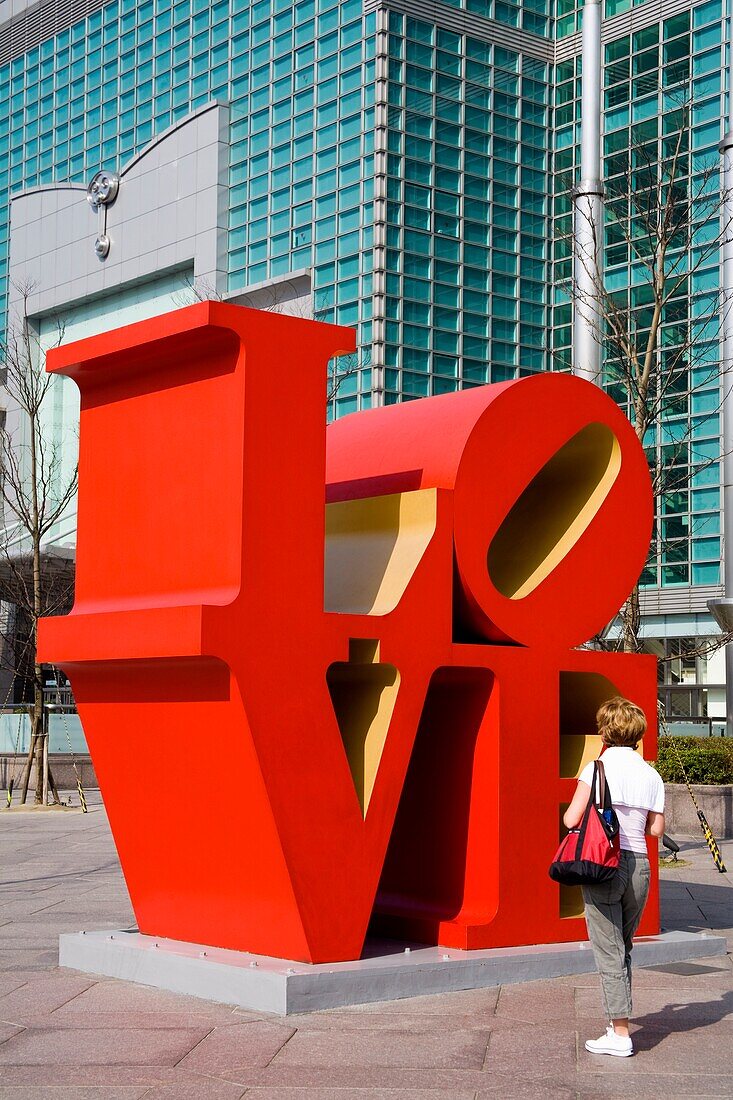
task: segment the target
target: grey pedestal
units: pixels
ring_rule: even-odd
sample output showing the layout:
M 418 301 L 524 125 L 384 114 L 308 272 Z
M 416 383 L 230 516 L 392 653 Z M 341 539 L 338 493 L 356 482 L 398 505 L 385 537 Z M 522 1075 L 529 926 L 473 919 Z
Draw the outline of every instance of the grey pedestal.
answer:
M 369 943 L 362 959 L 348 962 L 313 965 L 146 936 L 134 931 L 90 931 L 60 935 L 59 965 L 85 972 L 113 977 L 241 1007 L 285 1015 L 363 1003 L 545 979 L 593 971 L 594 966 L 589 944 L 582 942 L 465 952 L 454 949 L 384 943 Z M 648 966 L 726 954 L 726 940 L 719 936 L 676 931 L 637 940 L 634 951 L 635 966 Z

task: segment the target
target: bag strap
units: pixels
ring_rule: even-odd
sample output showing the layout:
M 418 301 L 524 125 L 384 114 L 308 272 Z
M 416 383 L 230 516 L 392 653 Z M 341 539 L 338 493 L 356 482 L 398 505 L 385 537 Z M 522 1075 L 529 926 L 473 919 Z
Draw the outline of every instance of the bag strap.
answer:
M 600 758 L 595 761 L 593 794 L 595 794 L 595 775 L 597 771 L 599 783 L 599 794 L 598 803 L 602 810 L 610 810 L 613 808 L 610 793 L 607 782 L 603 761 Z
M 596 785 L 599 775 L 599 767 L 605 784 L 605 775 L 600 760 L 594 760 L 594 768 L 589 797 L 579 826 L 576 847 L 575 859 L 580 860 L 585 835 L 591 811 L 595 805 Z
M 592 810 L 595 806 L 600 811 L 613 809 L 612 803 L 602 760 L 596 759 L 594 763 L 594 768 L 589 797 L 579 827 L 576 846 L 575 859 L 580 860 L 585 835 L 588 825 L 588 821 Z
M 604 806 L 606 791 L 606 782 L 605 769 L 603 763 L 600 758 L 595 761 L 595 768 L 598 778 L 598 804 L 602 807 Z

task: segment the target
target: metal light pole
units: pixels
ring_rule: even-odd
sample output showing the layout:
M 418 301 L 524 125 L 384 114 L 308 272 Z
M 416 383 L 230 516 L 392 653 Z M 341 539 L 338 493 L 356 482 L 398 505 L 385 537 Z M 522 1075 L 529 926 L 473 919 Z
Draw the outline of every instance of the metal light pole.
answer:
M 572 372 L 597 384 L 601 380 L 601 363 L 599 333 L 601 320 L 598 299 L 603 228 L 603 191 L 601 173 L 601 0 L 585 0 L 583 11 L 582 40 L 581 141 L 580 180 L 574 190 L 574 242 L 573 345 Z
M 722 631 L 733 631 L 733 356 L 733 80 L 733 0 L 732 0 L 729 14 L 728 71 L 728 112 L 727 129 L 720 147 L 722 158 L 723 195 L 724 199 L 722 213 L 724 232 L 721 254 L 721 290 L 723 317 L 722 331 L 723 335 L 721 382 L 723 472 L 722 485 L 723 529 L 723 567 L 724 597 L 707 603 Z M 733 736 L 733 642 L 728 642 L 725 652 L 727 736 Z

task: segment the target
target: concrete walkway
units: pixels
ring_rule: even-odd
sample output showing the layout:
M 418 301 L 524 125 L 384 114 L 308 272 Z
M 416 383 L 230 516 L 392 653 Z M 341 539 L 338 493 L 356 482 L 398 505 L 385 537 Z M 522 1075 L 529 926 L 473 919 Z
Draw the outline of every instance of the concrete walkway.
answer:
M 635 1057 L 627 1060 L 587 1055 L 582 1042 L 604 1030 L 596 977 L 583 976 L 303 1015 L 283 1021 L 109 979 L 97 979 L 56 968 L 58 932 L 131 925 L 133 917 L 104 811 L 97 802 L 90 814 L 0 812 L 0 1100 L 137 1100 L 234 1100 L 244 1095 L 250 1100 L 472 1100 L 493 1097 L 561 1098 L 733 1097 L 733 986 L 730 957 L 638 970 L 635 976 Z M 690 865 L 663 872 L 663 925 L 668 928 L 725 930 L 733 948 L 733 876 L 718 874 L 702 840 L 677 838 Z M 721 846 L 733 871 L 733 841 Z

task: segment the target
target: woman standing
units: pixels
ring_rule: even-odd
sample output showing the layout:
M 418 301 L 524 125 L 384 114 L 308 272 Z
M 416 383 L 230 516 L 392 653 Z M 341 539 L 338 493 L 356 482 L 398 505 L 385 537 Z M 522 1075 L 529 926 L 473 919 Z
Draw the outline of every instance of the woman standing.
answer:
M 631 955 L 634 933 L 639 923 L 649 891 L 650 871 L 645 836 L 661 837 L 664 832 L 664 784 L 658 773 L 635 751 L 646 730 L 646 717 L 640 708 L 624 698 L 616 697 L 602 705 L 595 717 L 604 747 L 603 760 L 610 795 L 619 821 L 620 861 L 618 872 L 610 880 L 582 888 L 587 928 L 601 982 L 603 1004 L 609 1024 L 605 1034 L 598 1039 L 586 1041 L 585 1048 L 592 1053 L 626 1057 L 633 1054 L 633 1046 L 629 1033 L 629 1019 L 632 1009 L 631 986 Z M 579 826 L 591 792 L 593 765 L 592 761 L 581 772 L 575 794 L 562 819 L 567 828 Z

